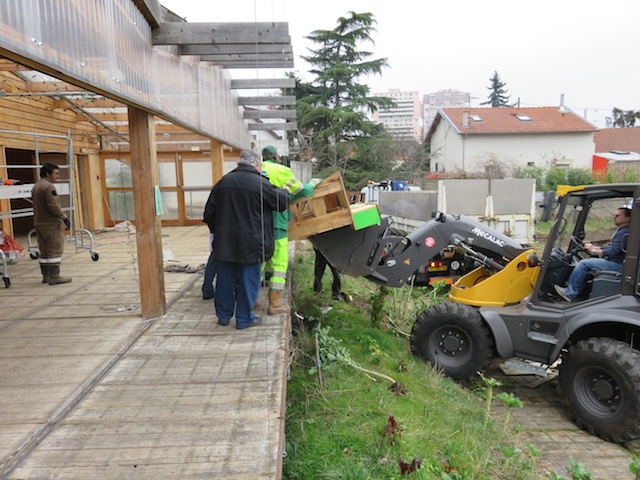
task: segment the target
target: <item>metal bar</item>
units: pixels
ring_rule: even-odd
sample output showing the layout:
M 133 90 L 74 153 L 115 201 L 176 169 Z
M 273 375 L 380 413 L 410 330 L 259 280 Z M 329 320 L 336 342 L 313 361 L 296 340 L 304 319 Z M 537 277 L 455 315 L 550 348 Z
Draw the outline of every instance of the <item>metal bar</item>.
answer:
M 77 113 L 85 116 L 89 118 L 93 123 L 98 125 L 104 128 L 108 131 L 113 135 L 129 143 L 129 139 L 116 130 L 112 128 L 89 112 L 82 107 L 78 105 L 70 99 L 63 95 L 58 96 L 71 105 L 73 110 Z
M 41 137 L 51 138 L 66 139 L 67 137 L 62 135 L 44 134 L 40 134 L 36 132 L 28 132 L 9 130 L 0 130 L 0 133 L 10 133 L 14 134 L 27 135 Z

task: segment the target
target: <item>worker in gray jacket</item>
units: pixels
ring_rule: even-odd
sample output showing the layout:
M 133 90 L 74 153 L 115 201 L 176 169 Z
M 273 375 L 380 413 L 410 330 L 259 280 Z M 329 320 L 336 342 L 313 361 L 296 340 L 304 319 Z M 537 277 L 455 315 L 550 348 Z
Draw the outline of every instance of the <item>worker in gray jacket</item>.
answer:
M 46 163 L 41 167 L 40 178 L 35 184 L 32 190 L 32 198 L 34 213 L 34 227 L 36 231 L 39 249 L 39 261 L 43 277 L 42 283 L 53 285 L 72 282 L 71 278 L 60 276 L 60 267 L 64 246 L 64 238 L 63 227 L 70 228 L 70 221 L 62 209 L 57 191 L 54 184 L 59 178 L 59 167 L 51 163 Z

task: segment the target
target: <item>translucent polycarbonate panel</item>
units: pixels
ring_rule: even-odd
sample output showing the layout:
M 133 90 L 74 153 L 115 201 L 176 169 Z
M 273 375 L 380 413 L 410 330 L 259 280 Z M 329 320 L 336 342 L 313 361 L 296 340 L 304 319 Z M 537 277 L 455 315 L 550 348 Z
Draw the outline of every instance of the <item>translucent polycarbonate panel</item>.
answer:
M 210 190 L 193 190 L 191 191 L 185 191 L 184 195 L 185 197 L 185 212 L 188 219 L 202 219 L 203 217 L 205 205 L 210 193 Z
M 104 163 L 105 167 L 105 180 L 107 188 L 132 188 L 132 174 L 128 159 L 107 158 Z
M 173 187 L 177 186 L 177 180 L 176 167 L 175 160 L 171 159 L 166 159 L 158 158 L 157 169 L 158 181 L 158 185 L 162 187 Z
M 183 176 L 183 186 L 188 187 L 200 187 L 205 186 L 212 187 L 213 180 L 212 167 L 210 158 L 203 158 L 200 160 L 191 160 L 182 162 Z
M 134 220 L 135 218 L 133 198 L 133 192 L 124 190 L 122 191 L 108 191 L 109 210 L 112 221 L 117 222 L 125 220 Z
M 237 104 L 236 94 L 230 88 L 231 78 L 226 70 L 197 61 L 195 57 L 180 57 L 175 46 L 153 46 L 151 36 L 151 28 L 132 0 L 0 0 L 0 48 L 12 53 L 16 60 L 27 59 L 59 72 L 63 78 L 114 99 L 122 100 L 181 124 L 190 129 L 241 149 L 250 145 L 250 136 Z
M 179 209 L 178 200 L 178 196 L 177 192 L 173 191 L 161 191 L 161 201 L 163 210 L 163 214 L 161 215 L 161 219 L 166 220 L 176 220 L 179 218 L 178 207 Z

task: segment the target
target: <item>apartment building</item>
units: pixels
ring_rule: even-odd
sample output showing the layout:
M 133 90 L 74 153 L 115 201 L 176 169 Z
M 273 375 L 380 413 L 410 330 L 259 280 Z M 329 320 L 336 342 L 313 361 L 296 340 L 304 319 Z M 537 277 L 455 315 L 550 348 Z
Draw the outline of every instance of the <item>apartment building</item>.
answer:
M 423 116 L 424 130 L 425 134 L 428 132 L 438 112 L 439 108 L 459 108 L 470 107 L 470 93 L 452 89 L 440 90 L 435 92 L 423 95 Z
M 388 92 L 372 94 L 375 96 L 391 98 L 395 103 L 394 107 L 386 109 L 381 108 L 372 114 L 372 121 L 382 123 L 387 130 L 393 137 L 400 138 L 411 138 L 421 143 L 423 135 L 422 108 L 422 103 L 420 99 L 420 92 L 416 91 L 401 91 L 398 89 L 390 89 Z

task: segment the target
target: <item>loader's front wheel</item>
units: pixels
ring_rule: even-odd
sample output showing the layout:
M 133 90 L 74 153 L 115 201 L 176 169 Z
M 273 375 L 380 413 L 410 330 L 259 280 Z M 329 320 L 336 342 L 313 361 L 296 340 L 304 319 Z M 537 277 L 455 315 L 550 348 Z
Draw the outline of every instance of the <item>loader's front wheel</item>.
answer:
M 446 375 L 458 380 L 467 380 L 486 368 L 494 354 L 494 345 L 492 336 L 490 331 L 476 308 L 456 302 L 445 302 L 433 306 L 422 312 L 417 318 L 411 331 L 410 344 L 413 354 L 424 359 L 438 368 L 442 369 Z
M 566 406 L 578 426 L 609 441 L 623 443 L 640 437 L 640 352 L 632 348 L 626 343 L 608 338 L 590 338 L 574 344 L 563 357 L 560 367 L 560 384 Z

